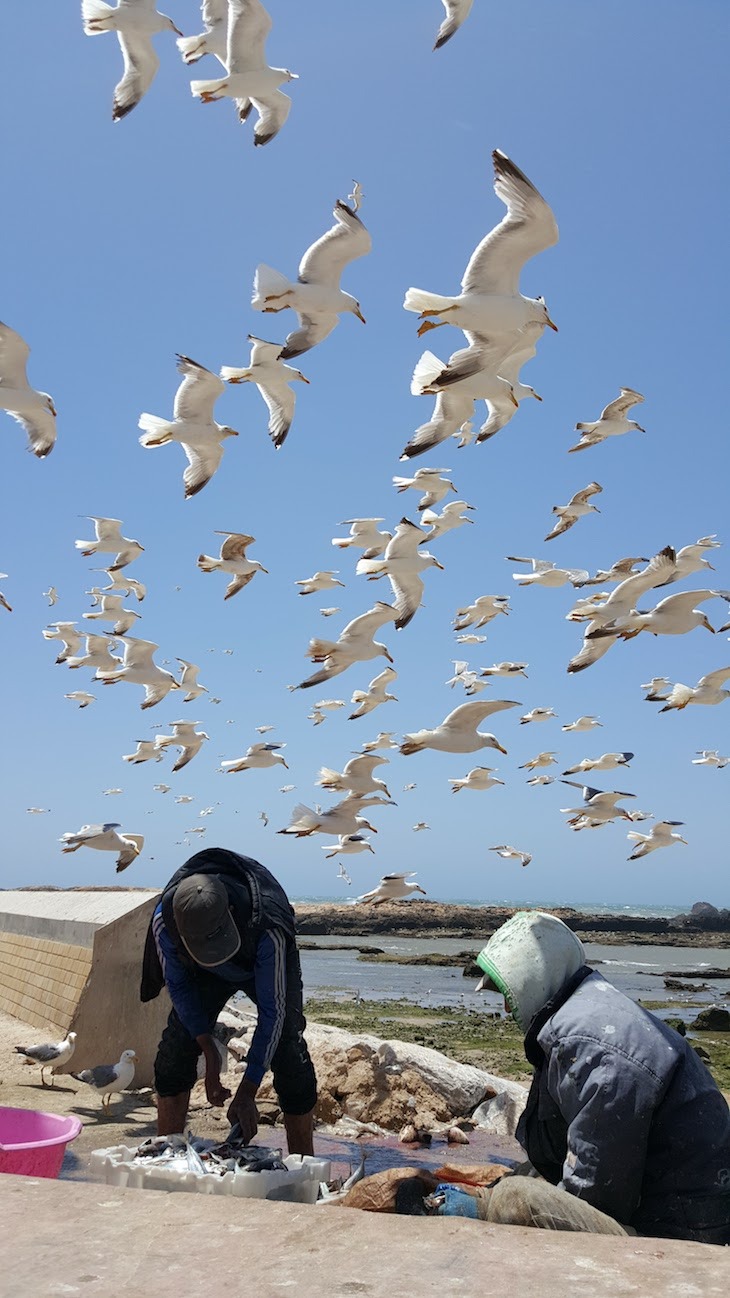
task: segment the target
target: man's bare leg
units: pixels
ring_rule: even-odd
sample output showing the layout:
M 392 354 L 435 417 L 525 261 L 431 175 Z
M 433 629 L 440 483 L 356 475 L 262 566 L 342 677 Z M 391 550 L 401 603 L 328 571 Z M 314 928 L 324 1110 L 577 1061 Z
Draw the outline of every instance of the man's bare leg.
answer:
M 307 1114 L 302 1115 L 282 1114 L 286 1131 L 289 1154 L 313 1155 L 313 1118 L 314 1110 L 310 1110 Z
M 157 1096 L 157 1134 L 161 1136 L 173 1134 L 180 1134 L 184 1132 L 190 1097 L 190 1090 L 168 1097 Z

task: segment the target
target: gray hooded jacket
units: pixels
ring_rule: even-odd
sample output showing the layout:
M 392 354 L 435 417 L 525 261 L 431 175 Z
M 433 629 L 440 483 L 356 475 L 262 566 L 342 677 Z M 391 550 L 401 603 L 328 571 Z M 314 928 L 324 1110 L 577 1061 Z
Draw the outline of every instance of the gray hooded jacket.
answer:
M 535 1071 L 527 1105 L 516 1134 L 534 1166 L 544 1177 L 644 1235 L 690 1239 L 714 1244 L 730 1244 L 730 1109 L 707 1069 L 685 1039 L 584 965 L 576 968 L 578 939 L 554 917 L 534 912 L 513 917 L 490 941 L 477 961 L 517 1008 L 518 1020 L 526 1031 L 525 1052 Z M 549 992 L 536 1009 L 538 984 Z

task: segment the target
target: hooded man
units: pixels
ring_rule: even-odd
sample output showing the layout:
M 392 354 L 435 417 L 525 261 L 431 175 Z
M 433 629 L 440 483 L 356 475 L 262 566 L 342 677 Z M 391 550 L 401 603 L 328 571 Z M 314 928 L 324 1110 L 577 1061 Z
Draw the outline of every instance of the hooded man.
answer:
M 531 1175 L 506 1178 L 493 1189 L 483 1214 L 490 1221 L 596 1233 L 631 1233 L 730 1245 L 730 1109 L 707 1069 L 687 1040 L 586 966 L 582 943 L 564 923 L 548 913 L 519 911 L 494 934 L 476 960 L 485 975 L 478 987 L 500 992 L 525 1037 L 525 1053 L 534 1070 L 532 1085 L 516 1134 L 540 1180 Z
M 153 914 L 146 939 L 140 995 L 143 1002 L 155 998 L 166 984 L 173 1006 L 157 1052 L 155 1067 L 159 1135 L 183 1132 L 200 1054 L 204 1055 L 206 1095 L 210 1104 L 221 1107 L 230 1094 L 220 1081 L 220 1058 L 212 1033 L 219 1012 L 234 993 L 241 989 L 258 1007 L 258 1022 L 247 1056 L 246 1071 L 227 1112 L 230 1122 L 239 1122 L 244 1143 L 256 1136 L 258 1115 L 254 1098 L 267 1068 L 272 1068 L 274 1085 L 282 1110 L 290 1153 L 312 1154 L 313 1112 L 317 1096 L 315 1072 L 304 1039 L 301 968 L 295 938 L 295 916 L 283 888 L 264 866 L 252 859 L 227 850 L 215 848 L 201 851 L 189 859 L 169 881 Z

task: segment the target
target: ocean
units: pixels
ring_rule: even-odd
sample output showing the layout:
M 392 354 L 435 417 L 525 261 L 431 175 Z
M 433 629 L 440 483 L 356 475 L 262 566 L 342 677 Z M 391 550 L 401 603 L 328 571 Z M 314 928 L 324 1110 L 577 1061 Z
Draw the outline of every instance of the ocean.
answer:
M 630 915 L 644 918 L 648 917 L 671 918 L 690 911 L 694 902 L 669 906 L 665 904 L 625 904 L 614 902 L 576 902 L 561 900 L 532 899 L 528 900 L 501 899 L 441 898 L 429 896 L 428 900 L 440 904 L 449 904 L 470 907 L 492 906 L 518 909 L 529 907 L 548 909 L 571 908 L 580 913 L 602 915 Z M 325 903 L 349 904 L 355 899 L 338 894 L 327 896 L 291 896 L 292 903 L 313 905 Z

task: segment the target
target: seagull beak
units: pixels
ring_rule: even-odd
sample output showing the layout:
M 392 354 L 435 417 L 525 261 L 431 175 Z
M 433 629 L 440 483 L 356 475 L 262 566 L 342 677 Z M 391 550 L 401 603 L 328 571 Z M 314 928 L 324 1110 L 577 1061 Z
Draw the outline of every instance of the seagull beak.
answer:
M 355 306 L 354 313 L 359 320 L 364 324 L 366 323 L 366 319 L 365 319 L 359 306 Z
M 298 378 L 306 384 L 309 385 L 311 381 L 307 379 L 301 372 L 297 372 L 297 374 Z
M 386 648 L 385 650 L 385 655 L 388 661 L 392 664 L 394 663 L 394 660 L 392 656 Z
M 53 401 L 54 400 L 49 399 L 49 407 L 50 411 L 54 417 L 57 417 L 57 410 Z
M 434 566 L 443 571 L 445 570 L 444 565 L 443 565 L 439 562 L 436 560 L 434 560 Z M 472 520 L 468 519 L 464 521 L 470 522 L 474 521 Z
M 540 402 L 543 402 L 543 398 L 533 390 L 533 397 Z
M 679 836 L 678 841 L 682 842 L 685 845 L 689 845 L 687 839 L 686 841 L 683 837 Z
M 504 755 L 508 755 L 506 749 L 498 743 L 495 743 L 495 745 L 496 749 Z
M 289 769 L 288 765 L 284 759 L 282 759 L 282 763 L 287 770 Z
M 555 324 L 549 316 L 546 316 L 546 322 L 549 327 L 555 332 L 559 332 L 557 325 Z
M 712 626 L 707 618 L 703 616 L 702 620 L 701 625 L 714 634 L 716 630 Z
M 173 23 L 172 28 L 173 31 L 179 36 L 183 37 L 184 35 Z

